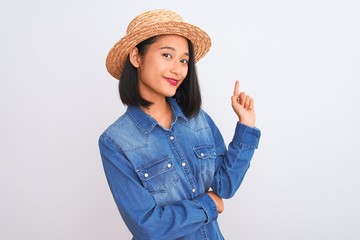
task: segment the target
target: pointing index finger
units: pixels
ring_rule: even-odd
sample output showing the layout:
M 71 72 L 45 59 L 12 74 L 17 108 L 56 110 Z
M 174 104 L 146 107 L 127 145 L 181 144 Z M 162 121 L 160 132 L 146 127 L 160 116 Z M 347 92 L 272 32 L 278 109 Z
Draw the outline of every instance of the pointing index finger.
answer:
M 236 80 L 234 88 L 233 96 L 238 96 L 240 92 L 239 91 L 239 84 L 240 86 L 239 80 Z

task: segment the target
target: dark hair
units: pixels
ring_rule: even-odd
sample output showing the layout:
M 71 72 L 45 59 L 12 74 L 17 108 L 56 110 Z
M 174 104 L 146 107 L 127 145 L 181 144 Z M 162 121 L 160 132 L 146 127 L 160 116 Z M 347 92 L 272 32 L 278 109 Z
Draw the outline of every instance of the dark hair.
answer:
M 189 49 L 189 53 L 188 72 L 184 80 L 177 90 L 173 97 L 177 102 L 185 115 L 189 117 L 195 116 L 200 111 L 201 103 L 201 97 L 200 88 L 198 80 L 194 58 L 194 50 L 193 45 L 190 40 L 187 40 Z M 153 103 L 143 99 L 140 95 L 138 85 L 138 77 L 137 70 L 131 63 L 128 56 L 125 63 L 123 71 L 121 75 L 118 87 L 119 87 L 120 98 L 123 104 L 127 105 L 136 106 L 148 107 Z M 137 45 L 138 52 L 140 56 L 144 56 L 149 47 L 152 43 L 156 42 L 158 36 L 155 36 L 143 41 Z

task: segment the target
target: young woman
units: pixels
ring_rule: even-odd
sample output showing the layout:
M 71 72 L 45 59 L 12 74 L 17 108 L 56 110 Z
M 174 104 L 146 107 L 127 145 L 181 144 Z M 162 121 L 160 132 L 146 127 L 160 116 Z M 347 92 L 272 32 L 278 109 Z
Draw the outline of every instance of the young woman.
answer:
M 123 220 L 133 235 L 133 239 L 153 239 L 157 240 L 186 239 L 223 239 L 217 220 L 218 215 L 224 208 L 222 199 L 232 197 L 239 187 L 249 166 L 252 157 L 260 139 L 260 132 L 255 126 L 254 100 L 244 93 L 239 93 L 239 83 L 236 81 L 232 100 L 232 107 L 238 118 L 233 139 L 227 149 L 217 127 L 210 117 L 201 107 L 201 98 L 195 63 L 207 53 L 211 44 L 209 36 L 201 29 L 183 21 L 177 13 L 166 10 L 156 10 L 143 13 L 130 22 L 125 36 L 113 46 L 108 55 L 106 65 L 109 73 L 119 81 L 120 98 L 127 107 L 126 112 L 100 135 L 99 145 L 104 168 L 110 188 Z

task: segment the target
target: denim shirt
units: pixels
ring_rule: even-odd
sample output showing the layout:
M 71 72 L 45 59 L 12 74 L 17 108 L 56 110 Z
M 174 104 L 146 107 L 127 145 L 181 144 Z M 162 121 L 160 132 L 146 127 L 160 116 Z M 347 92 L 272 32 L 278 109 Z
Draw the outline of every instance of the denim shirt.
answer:
M 249 127 L 237 122 L 234 137 L 227 149 L 218 128 L 206 112 L 201 109 L 197 116 L 187 119 L 174 99 L 167 98 L 173 110 L 173 119 L 170 129 L 165 129 L 150 116 L 137 107 L 128 106 L 126 113 L 105 130 L 98 141 L 104 169 L 108 183 L 122 218 L 132 234 L 134 240 L 149 239 L 160 240 L 183 239 L 190 240 L 209 239 L 213 240 L 224 239 L 220 231 L 217 220 L 218 215 L 215 203 L 206 192 L 212 190 L 223 198 L 231 198 L 239 187 L 249 167 L 254 151 L 258 146 L 260 135 L 259 129 Z

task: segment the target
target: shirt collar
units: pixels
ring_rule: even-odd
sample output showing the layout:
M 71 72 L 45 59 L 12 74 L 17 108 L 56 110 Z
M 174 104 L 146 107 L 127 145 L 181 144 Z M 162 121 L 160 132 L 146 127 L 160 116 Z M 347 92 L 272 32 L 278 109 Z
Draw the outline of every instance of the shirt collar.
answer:
M 147 133 L 151 131 L 156 125 L 158 125 L 157 121 L 138 107 L 136 106 L 129 106 L 128 105 L 127 112 L 136 125 L 143 133 Z M 186 118 L 176 100 L 172 98 L 167 98 L 167 100 L 171 106 L 172 108 L 173 117 L 172 126 L 178 119 L 182 119 L 186 122 L 187 122 L 187 118 Z

